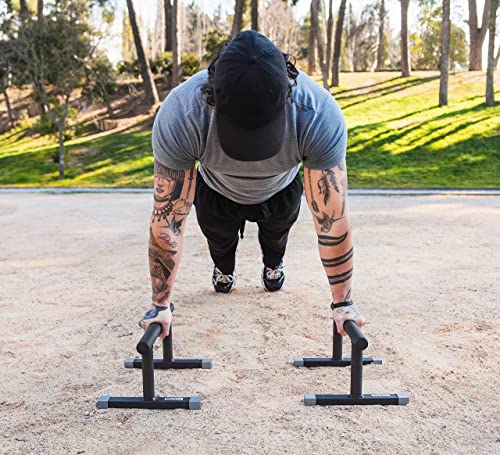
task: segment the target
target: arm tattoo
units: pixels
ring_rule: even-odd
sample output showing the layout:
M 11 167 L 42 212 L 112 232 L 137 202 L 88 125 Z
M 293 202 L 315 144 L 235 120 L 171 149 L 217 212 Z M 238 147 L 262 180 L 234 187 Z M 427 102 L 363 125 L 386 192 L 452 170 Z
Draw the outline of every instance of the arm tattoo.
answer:
M 175 266 L 175 262 L 172 257 L 178 252 L 176 251 L 163 249 L 158 243 L 154 236 L 152 229 L 150 228 L 149 252 L 150 274 L 151 272 L 152 283 L 153 301 L 160 302 L 169 298 L 170 294 L 170 287 L 167 282 Z
M 339 220 L 343 218 L 344 217 L 335 218 L 335 212 L 334 212 L 332 217 L 331 217 L 326 213 L 323 210 L 322 215 L 322 217 L 315 215 L 316 218 L 318 222 L 321 226 L 321 232 L 326 232 L 324 233 L 330 232 L 331 229 L 334 223 Z
M 352 278 L 353 268 L 352 268 L 347 271 L 336 275 L 334 275 L 328 276 L 328 278 L 330 285 L 335 285 L 343 283 L 347 281 Z
M 314 198 L 313 188 L 312 187 L 311 170 L 309 169 L 307 169 L 309 181 L 309 185 L 311 197 L 311 207 L 313 208 L 314 212 L 319 212 L 319 209 L 317 203 Z
M 353 256 L 353 248 L 351 248 L 348 252 L 343 255 L 337 257 L 332 259 L 327 259 L 321 258 L 321 259 L 323 266 L 328 267 L 335 267 L 345 263 L 346 262 L 350 260 Z
M 331 192 L 329 183 L 329 181 L 337 193 L 340 193 L 340 191 L 335 173 L 332 170 L 328 169 L 326 170 L 322 170 L 322 175 L 318 182 L 319 194 L 323 196 L 323 201 L 325 205 L 326 205 L 330 197 Z
M 345 232 L 345 233 L 338 237 L 333 236 L 321 235 L 318 236 L 318 241 L 319 245 L 326 246 L 336 246 L 340 244 L 347 238 L 349 232 Z

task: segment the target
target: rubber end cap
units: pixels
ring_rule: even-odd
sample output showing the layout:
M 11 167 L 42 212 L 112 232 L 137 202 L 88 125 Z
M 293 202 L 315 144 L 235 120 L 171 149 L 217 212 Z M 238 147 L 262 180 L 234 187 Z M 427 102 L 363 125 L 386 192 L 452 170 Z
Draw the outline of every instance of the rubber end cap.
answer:
M 97 409 L 108 409 L 109 396 L 100 396 L 97 401 L 96 404 Z
M 301 357 L 295 357 L 293 363 L 294 366 L 297 367 L 303 367 L 304 365 L 304 359 Z
M 408 404 L 410 399 L 409 395 L 410 394 L 405 392 L 403 393 L 398 393 L 396 394 L 398 398 L 398 405 L 403 406 Z
M 212 367 L 212 359 L 202 359 L 201 366 L 202 369 L 211 369 Z
M 192 410 L 200 410 L 201 408 L 201 398 L 199 397 L 194 396 L 189 399 L 189 409 Z
M 129 357 L 128 357 L 124 359 L 124 367 L 127 368 L 134 368 L 134 360 L 136 359 Z
M 316 404 L 316 396 L 313 394 L 306 394 L 308 393 L 304 394 L 304 405 L 307 406 L 315 406 Z

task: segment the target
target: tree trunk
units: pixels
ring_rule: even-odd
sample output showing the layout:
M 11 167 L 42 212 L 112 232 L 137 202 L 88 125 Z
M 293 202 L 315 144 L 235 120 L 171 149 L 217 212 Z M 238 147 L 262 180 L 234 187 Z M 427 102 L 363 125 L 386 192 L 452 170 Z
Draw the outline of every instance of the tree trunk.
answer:
M 477 8 L 477 4 L 476 0 L 469 0 L 469 39 L 470 43 L 469 52 L 469 71 L 482 71 L 482 49 L 484 41 L 488 28 L 488 17 L 490 9 L 490 0 L 485 0 L 481 26 L 478 25 Z
M 385 32 L 384 28 L 385 16 L 385 0 L 380 0 L 379 13 L 379 38 L 377 52 L 377 58 L 376 71 L 380 71 L 384 70 L 385 66 L 384 55 L 385 57 Z
M 327 79 L 329 79 L 329 74 L 331 66 L 332 52 L 333 30 L 333 0 L 329 0 L 329 12 L 327 26 L 327 36 L 326 55 L 326 59 Z
M 7 93 L 7 89 L 6 87 L 3 91 L 5 101 L 7 109 L 8 117 L 10 125 L 11 123 L 11 128 L 14 128 L 15 124 L 14 125 L 14 120 L 11 106 L 9 98 Z
M 141 38 L 136 18 L 136 16 L 132 0 L 127 0 L 127 6 L 129 15 L 130 23 L 132 29 L 137 55 L 141 68 L 141 74 L 144 84 L 146 104 L 150 107 L 159 103 L 159 100 L 157 91 L 153 76 L 150 68 L 148 59 L 146 57 Z
M 494 68 L 495 70 L 498 66 L 498 65 L 500 58 L 500 46 L 497 51 L 497 53 L 494 60 Z
M 111 119 L 113 119 L 114 115 L 113 109 L 109 99 L 106 98 L 104 101 L 105 106 L 107 110 L 108 116 Z
M 173 60 L 172 73 L 172 79 L 171 88 L 176 87 L 180 82 L 180 65 L 181 61 L 180 52 L 178 24 L 179 19 L 179 15 L 178 0 L 173 0 L 172 19 L 172 56 Z
M 44 17 L 43 16 L 44 0 L 38 0 L 37 3 L 37 16 L 38 20 L 40 20 Z
M 450 33 L 451 29 L 450 16 L 450 0 L 443 0 L 443 15 L 442 19 L 441 42 L 440 76 L 439 101 L 439 106 L 444 106 L 448 105 L 448 85 L 450 61 Z
M 340 66 L 341 48 L 341 44 L 343 28 L 346 6 L 346 0 L 341 0 L 335 32 L 334 50 L 333 54 L 332 73 L 332 84 L 335 88 L 339 86 L 339 72 Z
M 172 51 L 172 7 L 171 0 L 164 0 L 165 22 L 165 51 Z
M 65 176 L 65 159 L 64 136 L 64 119 L 57 121 L 58 133 L 59 155 L 59 179 L 63 179 Z
M 489 31 L 488 54 L 487 79 L 486 88 L 486 104 L 490 106 L 495 106 L 494 76 L 495 66 L 495 44 L 496 24 L 496 20 L 498 4 L 498 0 L 491 0 L 490 12 L 489 17 Z
M 323 85 L 326 90 L 329 90 L 329 86 L 325 62 L 324 57 L 324 46 L 323 37 L 320 28 L 319 24 L 319 20 L 320 0 L 311 0 L 311 28 L 313 31 L 315 41 L 317 45 L 318 54 L 318 58 L 321 70 L 322 75 Z
M 259 3 L 258 0 L 251 0 L 251 29 L 255 31 L 259 31 L 258 16 Z
M 310 9 L 310 24 L 308 44 L 308 73 L 311 75 L 316 72 L 316 49 L 315 42 L 316 38 L 315 29 L 313 22 L 314 22 L 313 16 L 314 16 L 313 12 L 313 8 L 314 0 L 311 0 Z
M 409 0 L 401 0 L 401 61 L 402 77 L 409 77 L 411 74 L 410 57 L 409 53 L 408 30 L 408 14 Z
M 233 38 L 242 30 L 243 20 L 243 15 L 246 8 L 246 0 L 235 0 L 234 16 L 231 36 Z
M 19 1 L 20 9 L 20 15 L 22 18 L 26 18 L 29 17 L 29 11 L 26 0 L 21 0 Z

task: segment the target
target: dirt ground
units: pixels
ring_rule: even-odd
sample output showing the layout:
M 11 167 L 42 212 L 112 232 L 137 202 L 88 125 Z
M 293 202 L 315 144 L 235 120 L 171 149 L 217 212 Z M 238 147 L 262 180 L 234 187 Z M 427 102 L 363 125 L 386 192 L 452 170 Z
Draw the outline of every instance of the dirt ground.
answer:
M 211 370 L 158 371 L 156 393 L 168 396 L 200 394 L 204 402 L 201 411 L 95 410 L 98 395 L 141 395 L 141 371 L 123 369 L 123 357 L 132 356 L 141 333 L 137 323 L 148 304 L 150 288 L 146 249 L 151 195 L 80 194 L 76 195 L 4 194 L 0 196 L 0 362 L 0 452 L 8 454 L 361 454 L 488 454 L 500 452 L 498 339 L 500 276 L 500 197 L 399 197 L 351 196 L 356 255 L 354 299 L 367 318 L 368 355 L 381 355 L 384 365 L 365 367 L 364 388 L 366 393 L 409 392 L 412 400 L 407 407 L 304 407 L 303 393 L 342 393 L 348 391 L 349 369 L 295 369 L 289 362 L 294 355 L 329 355 L 331 342 L 329 291 L 317 252 L 315 235 L 307 206 L 291 234 L 286 260 L 288 273 L 287 290 L 273 294 L 263 292 L 260 283 L 261 264 L 255 226 L 249 223 L 237 259 L 238 287 L 231 295 L 215 295 L 210 284 L 211 265 L 206 244 L 192 214 L 189 218 L 182 262 L 175 291 L 175 349 L 178 357 L 211 357 L 215 363 Z

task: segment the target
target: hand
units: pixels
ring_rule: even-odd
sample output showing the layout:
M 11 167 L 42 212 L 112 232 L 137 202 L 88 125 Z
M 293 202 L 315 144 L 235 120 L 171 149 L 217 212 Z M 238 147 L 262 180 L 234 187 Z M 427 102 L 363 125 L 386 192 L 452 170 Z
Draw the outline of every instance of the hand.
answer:
M 359 328 L 361 328 L 366 324 L 366 320 L 364 318 L 356 308 L 352 305 L 348 306 L 340 307 L 332 310 L 332 318 L 335 322 L 337 326 L 337 330 L 341 336 L 346 336 L 347 334 L 343 327 L 345 321 L 352 320 L 356 323 Z
M 151 323 L 160 323 L 162 327 L 162 330 L 160 334 L 160 338 L 162 339 L 168 336 L 172 319 L 172 313 L 170 309 L 170 305 L 166 306 L 161 306 L 154 304 L 152 304 L 151 308 L 146 312 L 143 318 L 139 323 L 139 326 L 145 330 L 146 330 Z

